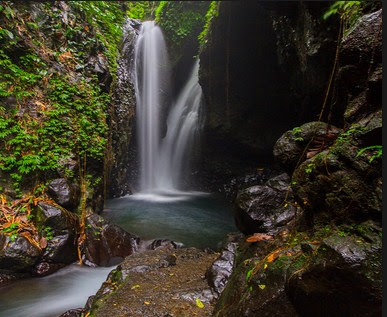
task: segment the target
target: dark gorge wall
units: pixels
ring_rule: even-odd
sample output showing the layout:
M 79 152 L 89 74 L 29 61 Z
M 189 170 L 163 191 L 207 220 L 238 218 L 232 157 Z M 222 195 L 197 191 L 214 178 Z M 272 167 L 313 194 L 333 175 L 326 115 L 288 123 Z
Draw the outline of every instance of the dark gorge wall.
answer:
M 137 177 L 137 157 L 136 152 L 135 121 L 136 105 L 134 85 L 132 79 L 133 64 L 134 62 L 134 48 L 137 36 L 141 25 L 138 20 L 128 19 L 124 27 L 117 72 L 117 79 L 113 84 L 112 103 L 109 109 L 109 120 L 110 131 L 106 163 L 106 172 L 108 176 L 106 186 L 108 197 L 118 197 L 132 192 L 132 188 L 130 184 L 134 183 Z M 128 181 L 133 179 L 133 182 Z
M 338 23 L 323 21 L 322 16 L 329 6 L 328 2 L 305 2 L 225 1 L 220 4 L 219 15 L 213 22 L 210 29 L 208 41 L 200 55 L 200 81 L 205 97 L 205 123 L 202 140 L 203 144 L 202 160 L 200 170 L 202 181 L 212 190 L 217 190 L 225 183 L 238 176 L 251 172 L 256 172 L 256 168 L 272 162 L 272 151 L 274 143 L 283 132 L 304 122 L 315 120 L 321 108 L 334 60 L 338 28 Z

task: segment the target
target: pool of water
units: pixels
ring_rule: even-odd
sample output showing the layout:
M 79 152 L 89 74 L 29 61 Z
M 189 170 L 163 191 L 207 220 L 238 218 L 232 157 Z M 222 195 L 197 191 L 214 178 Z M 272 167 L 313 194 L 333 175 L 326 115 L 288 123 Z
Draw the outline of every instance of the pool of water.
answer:
M 209 247 L 214 249 L 220 246 L 221 242 L 228 232 L 237 231 L 232 215 L 230 206 L 221 199 L 213 195 L 195 192 L 190 192 L 186 193 L 172 193 L 159 195 L 155 194 L 142 194 L 127 196 L 107 201 L 105 210 L 103 216 L 120 226 L 129 232 L 137 235 L 146 240 L 151 239 L 168 239 L 183 243 L 187 247 L 192 247 L 204 248 Z
M 103 216 L 130 232 L 140 236 L 143 240 L 158 239 L 169 239 L 182 243 L 187 247 L 192 246 L 200 248 L 218 248 L 228 232 L 236 231 L 230 207 L 223 201 L 215 196 L 196 192 L 170 192 L 157 194 L 140 194 L 114 199 L 107 201 Z M 56 317 L 71 308 L 83 307 L 89 296 L 95 294 L 113 267 L 105 268 L 91 268 L 74 264 L 64 268 L 53 274 L 46 277 L 21 280 L 0 288 L 0 317 Z

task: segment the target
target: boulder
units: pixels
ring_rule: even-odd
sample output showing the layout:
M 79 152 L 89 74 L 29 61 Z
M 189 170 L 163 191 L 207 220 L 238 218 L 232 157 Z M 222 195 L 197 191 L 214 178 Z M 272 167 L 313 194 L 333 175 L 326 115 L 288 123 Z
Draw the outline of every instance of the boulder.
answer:
M 127 232 L 118 226 L 113 224 L 96 214 L 90 214 L 85 221 L 85 229 L 86 237 L 83 246 L 84 260 L 85 260 L 100 266 L 109 266 L 117 264 L 123 260 L 127 256 L 136 252 L 137 252 L 140 238 Z
M 61 268 L 65 266 L 65 264 L 59 263 L 40 262 L 33 268 L 33 272 L 32 273 L 37 276 L 41 277 L 52 274 Z
M 313 137 L 316 142 L 320 142 L 317 146 L 323 149 L 330 145 L 337 137 L 341 130 L 335 127 L 322 122 L 309 122 L 286 132 L 278 139 L 274 146 L 273 151 L 274 159 L 287 171 L 291 174 L 298 163 L 304 161 L 306 158 L 307 151 L 303 152 L 308 143 L 311 148 L 313 144 L 309 143 Z
M 382 292 L 382 247 L 381 228 L 374 222 L 368 221 L 355 227 L 358 232 L 347 233 L 339 231 L 324 239 L 311 261 L 297 274 L 290 278 L 288 289 L 289 296 L 297 311 L 303 316 L 323 315 L 328 316 L 381 316 Z
M 59 317 L 82 317 L 84 312 L 85 312 L 84 309 L 80 308 L 76 308 L 78 309 L 71 309 L 60 315 Z
M 149 250 L 164 249 L 175 249 L 183 247 L 183 244 L 178 242 L 173 241 L 168 239 L 155 239 L 157 240 L 153 240 L 146 248 Z
M 62 208 L 43 202 L 39 202 L 37 206 L 36 219 L 37 226 L 39 230 L 44 232 L 43 235 L 46 236 L 47 244 L 42 257 L 42 262 L 69 264 L 77 260 L 77 231 L 79 227 L 79 221 L 78 216 Z
M 290 177 L 285 173 L 270 180 L 264 185 L 253 186 L 239 192 L 236 199 L 234 209 L 235 222 L 239 230 L 245 234 L 250 234 L 259 232 L 263 232 L 271 234 L 275 234 L 287 227 L 294 221 L 295 217 L 299 217 L 301 213 L 301 209 L 297 205 L 290 203 L 292 197 L 292 191 L 290 187 Z
M 350 32 L 343 39 L 340 51 L 339 59 L 340 65 L 358 65 L 358 67 L 363 67 L 367 69 L 372 58 L 376 61 L 380 61 L 382 56 L 381 48 L 382 38 L 381 34 L 382 30 L 382 8 L 378 11 L 362 16 Z
M 10 236 L 6 235 L 0 233 L 0 270 L 8 272 L 29 272 L 30 269 L 37 261 L 42 252 L 38 247 L 32 244 L 24 237 L 18 236 L 12 241 Z
M 51 197 L 60 205 L 66 208 L 73 210 L 78 206 L 80 199 L 80 192 L 79 188 L 75 183 L 71 183 L 65 178 L 59 178 L 51 181 L 48 186 L 48 192 Z
M 380 220 L 382 215 L 382 199 L 381 195 L 382 187 L 382 158 L 376 156 L 375 150 L 369 150 L 359 155 L 360 150 L 368 146 L 381 144 L 382 113 L 379 111 L 352 125 L 340 135 L 335 143 L 327 149 L 305 161 L 294 171 L 292 179 L 292 187 L 297 200 L 304 210 L 306 219 L 309 225 L 320 222 L 329 223 L 334 219 L 340 221 L 347 221 L 351 220 L 356 222 L 368 219 Z

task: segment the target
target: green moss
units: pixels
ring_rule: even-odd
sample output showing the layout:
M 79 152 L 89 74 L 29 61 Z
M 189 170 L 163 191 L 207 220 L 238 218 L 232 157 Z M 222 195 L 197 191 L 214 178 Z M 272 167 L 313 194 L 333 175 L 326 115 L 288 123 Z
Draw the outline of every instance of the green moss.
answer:
M 217 17 L 219 13 L 219 9 L 220 1 L 211 1 L 207 12 L 205 16 L 205 23 L 202 31 L 198 36 L 198 40 L 200 44 L 201 47 L 203 47 L 207 41 L 208 40 L 208 36 L 213 19 Z
M 196 37 L 203 28 L 206 18 L 204 13 L 207 11 L 210 3 L 206 1 L 161 1 L 155 13 L 155 19 L 162 29 L 166 37 L 167 43 L 173 59 L 179 58 L 178 57 L 176 52 L 184 46 L 185 42 L 193 37 Z
M 87 21 L 91 26 L 95 28 L 95 35 L 99 41 L 104 45 L 104 52 L 108 58 L 110 69 L 112 76 L 115 76 L 117 67 L 118 45 L 120 42 L 122 35 L 122 26 L 126 17 L 126 7 L 122 7 L 125 3 L 118 1 L 69 1 L 70 6 L 75 10 L 82 14 L 84 14 Z

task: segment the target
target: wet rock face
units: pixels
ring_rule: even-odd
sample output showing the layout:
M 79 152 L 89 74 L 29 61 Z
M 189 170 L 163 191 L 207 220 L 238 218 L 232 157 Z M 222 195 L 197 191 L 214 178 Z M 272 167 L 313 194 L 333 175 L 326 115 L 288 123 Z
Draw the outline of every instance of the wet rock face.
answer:
M 59 263 L 39 262 L 33 269 L 33 275 L 39 276 L 41 277 L 52 274 L 61 268 L 65 266 L 65 264 Z
M 217 254 L 209 254 L 194 248 L 170 250 L 165 249 L 151 250 L 129 256 L 114 270 L 110 274 L 92 301 L 91 308 L 91 316 L 145 316 L 149 317 L 168 316 L 190 317 L 195 315 L 200 316 L 211 316 L 214 301 L 215 297 L 204 276 L 207 269 L 216 258 Z M 175 258 L 175 264 L 166 266 L 161 264 L 170 257 Z M 147 271 L 135 269 L 141 266 L 147 266 Z M 203 304 L 203 308 L 197 307 L 197 299 Z
M 335 89 L 336 98 L 335 103 L 335 108 L 340 115 L 344 115 L 344 122 L 347 126 L 357 121 L 382 107 L 382 13 L 381 9 L 377 11 L 363 16 L 356 24 L 349 34 L 343 39 L 339 53 L 339 69 L 337 75 Z
M 86 264 L 90 263 L 102 266 L 108 266 L 117 264 L 123 260 L 127 256 L 136 252 L 137 252 L 140 238 L 129 233 L 128 233 L 119 227 L 109 222 L 96 214 L 92 214 L 86 218 L 85 225 L 86 229 L 86 238 L 83 246 L 83 250 L 85 255 Z
M 107 161 L 107 171 L 109 176 L 107 182 L 107 195 L 110 197 L 118 197 L 132 192 L 133 189 L 130 180 L 134 181 L 136 178 L 136 153 L 135 126 L 134 122 L 135 116 L 135 92 L 132 77 L 132 73 L 134 58 L 134 45 L 141 25 L 139 21 L 129 18 L 123 30 L 123 36 L 121 52 L 121 57 L 118 61 L 117 79 L 113 84 L 112 104 L 109 110 L 109 125 L 111 133 L 109 146 L 111 147 Z
M 74 183 L 70 183 L 64 178 L 59 178 L 51 181 L 48 186 L 48 192 L 58 204 L 68 209 L 72 210 L 78 206 L 80 198 L 80 191 L 78 186 Z
M 259 232 L 263 232 L 271 234 L 275 234 L 288 226 L 293 221 L 295 216 L 299 217 L 301 214 L 301 209 L 292 204 L 286 204 L 285 200 L 290 202 L 293 196 L 292 191 L 289 187 L 290 185 L 290 177 L 285 173 L 271 179 L 264 185 L 259 185 L 248 188 L 238 193 L 235 203 L 235 219 L 237 227 L 245 234 L 250 234 Z
M 68 211 L 52 205 L 43 202 L 39 202 L 37 208 L 38 209 L 36 217 L 38 228 L 42 228 L 47 230 L 51 233 L 52 237 L 47 241 L 47 245 L 42 256 L 43 262 L 69 264 L 77 260 L 77 232 L 79 224 L 79 220 L 77 216 Z
M 170 250 L 179 248 L 183 247 L 183 244 L 181 243 L 166 239 L 156 239 L 158 240 L 153 240 L 146 248 L 149 250 L 166 249 L 170 249 Z
M 238 241 L 242 236 L 239 234 L 230 234 L 224 244 L 221 253 L 208 270 L 207 269 L 206 276 L 208 282 L 215 294 L 220 295 L 226 286 L 229 279 L 233 271 L 236 254 L 236 250 L 238 245 Z
M 36 246 L 32 244 L 25 238 L 20 236 L 16 237 L 14 241 L 11 240 L 10 237 L 2 234 L 0 234 L 0 270 L 8 272 L 29 272 L 30 268 L 36 263 L 38 259 L 41 254 L 41 250 Z

